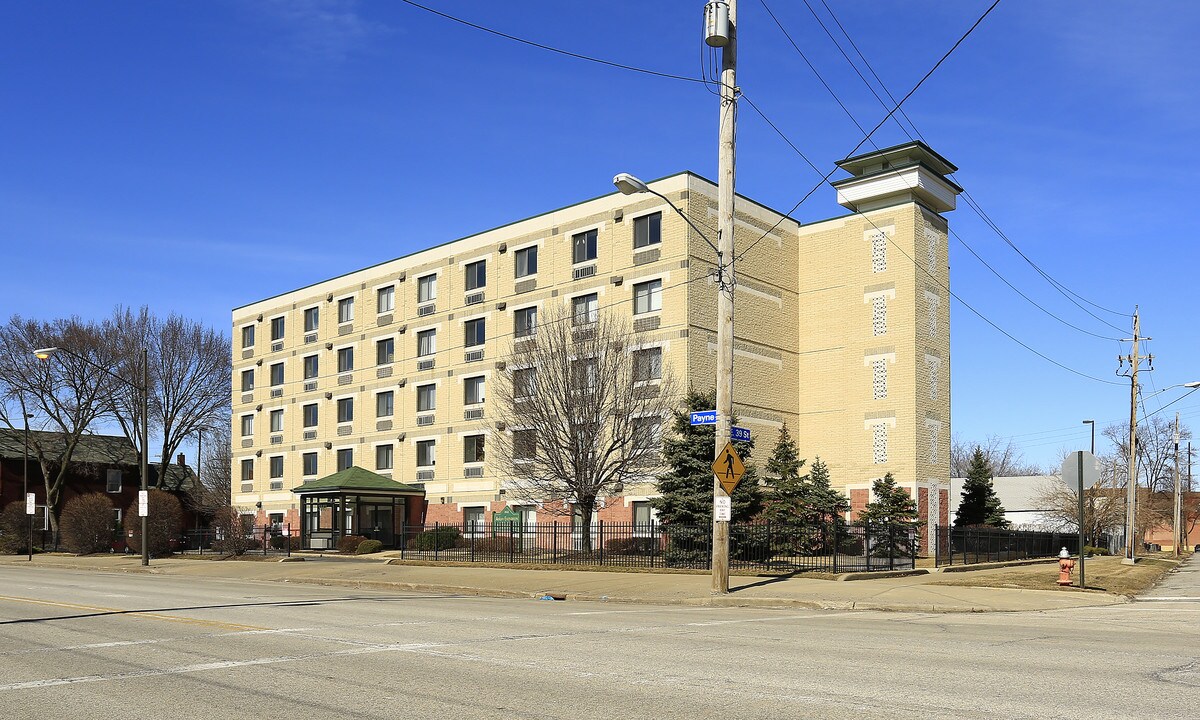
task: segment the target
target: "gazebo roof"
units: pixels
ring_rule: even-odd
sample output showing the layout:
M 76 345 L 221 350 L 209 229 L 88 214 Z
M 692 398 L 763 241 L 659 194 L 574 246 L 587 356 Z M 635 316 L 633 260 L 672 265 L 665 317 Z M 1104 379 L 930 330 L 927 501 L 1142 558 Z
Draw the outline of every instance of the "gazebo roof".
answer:
M 376 494 L 413 495 L 424 496 L 424 489 L 404 484 L 357 466 L 353 466 L 323 478 L 307 481 L 291 491 L 298 494 L 344 492 L 350 491 L 359 492 L 368 492 Z

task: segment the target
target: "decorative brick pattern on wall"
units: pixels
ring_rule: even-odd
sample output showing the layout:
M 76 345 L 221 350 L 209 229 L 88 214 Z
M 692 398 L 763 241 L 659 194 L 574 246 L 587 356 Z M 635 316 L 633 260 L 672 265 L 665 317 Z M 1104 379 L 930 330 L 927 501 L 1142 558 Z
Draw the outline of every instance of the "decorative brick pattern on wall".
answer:
M 887 333 L 887 300 L 885 296 L 877 295 L 871 299 L 872 307 L 872 332 L 874 336 L 880 336 Z
M 879 400 L 887 398 L 887 362 L 884 358 L 871 361 L 872 373 L 872 387 L 873 399 Z
M 876 464 L 883 464 L 887 462 L 888 454 L 888 429 L 886 424 L 879 423 L 872 426 L 873 440 L 872 439 L 873 462 Z
M 886 271 L 887 267 L 887 234 L 883 231 L 876 231 L 871 234 L 871 257 L 872 273 L 878 273 Z

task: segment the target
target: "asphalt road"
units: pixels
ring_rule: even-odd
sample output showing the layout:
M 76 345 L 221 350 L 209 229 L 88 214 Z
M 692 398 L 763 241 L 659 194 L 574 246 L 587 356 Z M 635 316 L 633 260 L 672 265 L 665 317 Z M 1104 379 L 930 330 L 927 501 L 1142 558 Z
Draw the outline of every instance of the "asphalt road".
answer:
M 286 584 L 0 567 L 0 718 L 622 718 L 1139 718 L 1195 718 L 1200 698 L 1200 580 L 1195 560 L 1145 602 L 1095 609 L 1031 613 L 927 614 L 664 607 L 396 594 Z

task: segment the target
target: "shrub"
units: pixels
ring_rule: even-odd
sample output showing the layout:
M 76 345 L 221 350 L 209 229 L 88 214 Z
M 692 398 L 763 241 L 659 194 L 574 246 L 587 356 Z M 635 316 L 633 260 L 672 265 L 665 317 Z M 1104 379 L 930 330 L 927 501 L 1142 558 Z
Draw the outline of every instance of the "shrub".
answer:
M 356 555 L 370 554 L 379 552 L 383 549 L 383 545 L 381 541 L 372 539 L 366 539 L 359 543 L 355 552 Z
M 355 554 L 360 544 L 366 540 L 366 537 L 355 535 L 348 535 L 341 538 L 338 543 L 338 553 L 346 555 Z
M 296 535 L 279 534 L 271 536 L 270 541 L 270 545 L 273 549 L 280 550 L 284 550 L 297 551 L 301 549 L 301 538 Z
M 29 519 L 25 512 L 25 501 L 13 501 L 0 511 L 0 553 L 9 554 L 20 554 L 28 551 L 28 535 Z
M 622 538 L 616 538 L 606 541 L 605 546 L 606 552 L 622 555 L 652 555 L 657 553 L 659 549 L 659 544 L 657 539 L 653 537 L 626 537 Z
M 148 505 L 147 540 L 150 555 L 156 556 L 168 555 L 171 551 L 173 541 L 177 540 L 182 523 L 182 510 L 179 500 L 172 494 L 161 490 L 153 489 L 148 491 Z M 141 553 L 141 518 L 138 514 L 138 505 L 136 500 L 125 512 L 124 526 L 128 548 L 136 554 Z
M 231 506 L 226 506 L 216 510 L 213 517 L 212 526 L 215 532 L 212 548 L 217 552 L 239 556 L 253 549 L 261 549 L 261 542 L 255 537 L 238 509 Z
M 441 550 L 455 548 L 461 534 L 459 528 L 452 526 L 446 526 L 420 533 L 407 542 L 406 548 L 414 550 L 425 551 Z
M 78 554 L 98 553 L 111 551 L 114 531 L 113 503 L 106 494 L 96 492 L 75 497 L 66 503 L 59 520 L 62 543 L 68 551 Z
M 1085 545 L 1084 550 L 1088 556 L 1098 555 L 1099 556 L 1107 556 L 1112 554 L 1107 548 L 1090 546 Z
M 506 536 L 494 536 L 476 539 L 474 542 L 474 548 L 477 553 L 487 553 L 508 554 L 512 552 L 514 547 L 514 541 L 512 537 Z

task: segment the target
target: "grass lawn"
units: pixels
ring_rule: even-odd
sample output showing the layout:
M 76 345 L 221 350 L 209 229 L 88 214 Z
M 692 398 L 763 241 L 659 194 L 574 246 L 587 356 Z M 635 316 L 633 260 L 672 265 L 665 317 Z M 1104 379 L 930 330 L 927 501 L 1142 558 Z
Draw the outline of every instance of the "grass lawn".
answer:
M 1088 558 L 1085 563 L 1087 590 L 1127 596 L 1136 595 L 1149 589 L 1179 564 L 1171 553 L 1153 553 L 1140 557 L 1136 565 L 1121 564 L 1122 557 L 1113 556 Z M 1039 564 L 957 573 L 948 573 L 930 584 L 962 586 L 1011 588 L 1081 592 L 1077 586 L 1063 587 L 1056 585 L 1059 573 L 1057 564 Z M 1079 570 L 1077 565 L 1071 577 L 1077 583 Z

